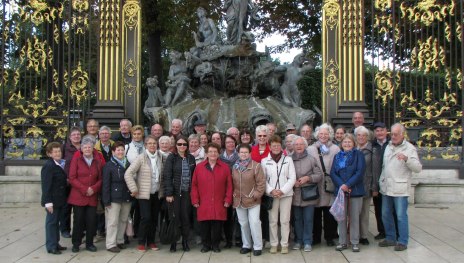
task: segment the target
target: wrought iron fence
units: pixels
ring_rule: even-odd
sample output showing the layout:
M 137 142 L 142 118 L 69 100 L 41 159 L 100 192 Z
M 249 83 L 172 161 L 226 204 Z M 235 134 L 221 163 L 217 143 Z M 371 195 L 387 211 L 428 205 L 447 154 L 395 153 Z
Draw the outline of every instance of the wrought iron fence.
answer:
M 0 60 L 1 66 L 1 84 L 0 103 L 1 147 L 0 160 L 36 160 L 44 157 L 43 147 L 48 141 L 55 140 L 61 141 L 65 139 L 68 127 L 72 125 L 80 125 L 85 117 L 95 96 L 95 88 L 97 81 L 97 56 L 99 24 L 99 0 L 67 0 L 63 1 L 53 0 L 7 1 L 3 0 L 0 8 L 1 16 Z
M 464 1 L 460 0 L 375 0 L 366 2 L 366 55 L 367 60 L 366 75 L 366 89 L 373 91 L 368 101 L 372 107 L 374 119 L 384 121 L 389 125 L 395 122 L 401 122 L 407 127 L 421 153 L 422 158 L 430 160 L 438 158 L 457 160 L 461 159 L 462 115 L 464 82 L 463 78 L 464 66 Z

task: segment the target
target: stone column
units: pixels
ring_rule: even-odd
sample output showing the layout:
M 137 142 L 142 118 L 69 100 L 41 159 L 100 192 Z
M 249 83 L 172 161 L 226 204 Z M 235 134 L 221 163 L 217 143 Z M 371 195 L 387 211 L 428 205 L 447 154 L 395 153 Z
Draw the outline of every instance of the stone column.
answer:
M 351 125 L 352 112 L 361 111 L 368 119 L 368 109 L 365 102 L 364 71 L 364 42 L 363 38 L 364 34 L 364 0 L 352 0 L 348 1 L 338 0 L 324 0 L 323 7 L 323 44 L 323 121 L 333 123 L 334 125 L 339 124 Z

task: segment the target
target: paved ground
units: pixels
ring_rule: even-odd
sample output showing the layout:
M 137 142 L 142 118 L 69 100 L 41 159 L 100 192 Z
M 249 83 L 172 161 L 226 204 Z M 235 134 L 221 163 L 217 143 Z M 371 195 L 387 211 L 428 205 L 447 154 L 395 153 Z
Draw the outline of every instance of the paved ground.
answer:
M 96 243 L 99 252 L 93 253 L 82 250 L 78 253 L 72 253 L 69 248 L 71 247 L 70 239 L 63 239 L 61 244 L 68 247 L 67 251 L 58 256 L 47 254 L 44 245 L 45 240 L 44 225 L 45 213 L 37 204 L 20 207 L 7 207 L 0 205 L 0 263 L 15 262 L 123 262 L 160 262 L 164 263 L 175 262 L 187 263 L 218 262 L 224 263 L 231 262 L 290 262 L 294 263 L 303 262 L 386 262 L 390 263 L 399 262 L 464 262 L 464 240 L 463 235 L 464 205 L 436 206 L 411 206 L 409 211 L 410 225 L 410 242 L 408 250 L 401 252 L 396 252 L 391 248 L 379 248 L 372 235 L 368 238 L 372 243 L 368 246 L 361 246 L 361 253 L 354 253 L 349 250 L 342 252 L 336 252 L 333 247 L 327 247 L 326 244 L 314 246 L 312 252 L 292 251 L 287 255 L 271 254 L 266 250 L 262 256 L 241 255 L 238 248 L 228 249 L 223 249 L 221 253 L 201 253 L 198 247 L 192 246 L 192 250 L 186 253 L 178 252 L 173 254 L 169 252 L 169 247 L 164 246 L 158 251 L 138 252 L 135 248 L 135 242 L 131 242 L 129 248 L 118 254 L 107 252 L 103 241 Z M 376 234 L 373 215 L 371 212 L 371 234 Z

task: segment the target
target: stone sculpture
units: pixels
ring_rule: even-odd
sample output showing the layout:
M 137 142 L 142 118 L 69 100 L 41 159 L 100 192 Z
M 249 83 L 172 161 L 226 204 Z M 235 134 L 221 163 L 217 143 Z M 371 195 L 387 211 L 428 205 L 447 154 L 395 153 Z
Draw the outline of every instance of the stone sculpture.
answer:
M 224 7 L 224 11 L 226 12 L 225 17 L 227 25 L 227 29 L 226 33 L 227 37 L 227 44 L 238 44 L 241 42 L 242 34 L 248 29 L 247 26 L 249 18 L 253 21 L 257 21 L 256 8 L 251 0 L 225 0 Z
M 166 84 L 167 88 L 165 96 L 165 106 L 171 106 L 183 100 L 187 99 L 189 84 L 191 80 L 188 76 L 188 73 L 185 61 L 181 61 L 182 54 L 177 51 L 171 51 L 170 54 L 171 64 L 169 72 L 168 79 L 165 84 Z
M 217 44 L 218 39 L 217 38 L 218 35 L 216 26 L 212 19 L 206 17 L 207 14 L 205 9 L 201 7 L 200 6 L 197 10 L 197 16 L 199 20 L 199 25 L 198 32 L 192 32 L 194 40 L 195 40 L 196 47 L 200 48 L 203 47 L 211 45 Z
M 158 86 L 158 77 L 156 76 L 151 77 L 153 78 L 147 78 L 146 82 L 146 86 L 148 90 L 148 97 L 146 101 L 145 102 L 145 107 L 160 107 L 165 104 L 164 103 L 164 99 L 160 89 Z

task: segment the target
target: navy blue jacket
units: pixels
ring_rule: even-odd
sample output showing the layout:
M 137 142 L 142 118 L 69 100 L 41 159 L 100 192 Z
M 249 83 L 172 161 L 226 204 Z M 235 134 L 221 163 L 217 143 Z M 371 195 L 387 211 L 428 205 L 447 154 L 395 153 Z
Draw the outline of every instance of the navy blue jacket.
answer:
M 103 168 L 102 196 L 102 201 L 105 206 L 109 206 L 112 202 L 117 203 L 130 202 L 132 199 L 131 194 L 127 186 L 124 176 L 126 170 L 130 163 L 126 162 L 126 167 L 122 167 L 119 163 L 114 160 L 113 157 L 107 162 Z
M 335 189 L 339 189 L 341 185 L 346 184 L 351 190 L 350 197 L 361 197 L 365 195 L 365 191 L 363 182 L 363 178 L 365 167 L 365 161 L 364 154 L 360 151 L 356 149 L 353 149 L 353 155 L 350 161 L 347 162 L 345 168 L 341 168 L 337 167 L 336 161 L 338 156 L 342 154 L 342 152 L 337 153 L 334 159 L 330 175 L 335 185 Z M 334 194 L 337 195 L 339 191 L 334 191 Z
M 41 205 L 44 206 L 48 203 L 53 203 L 53 207 L 58 208 L 64 206 L 67 202 L 67 176 L 64 170 L 51 159 L 48 159 L 42 168 L 41 173 L 41 182 L 42 190 Z

